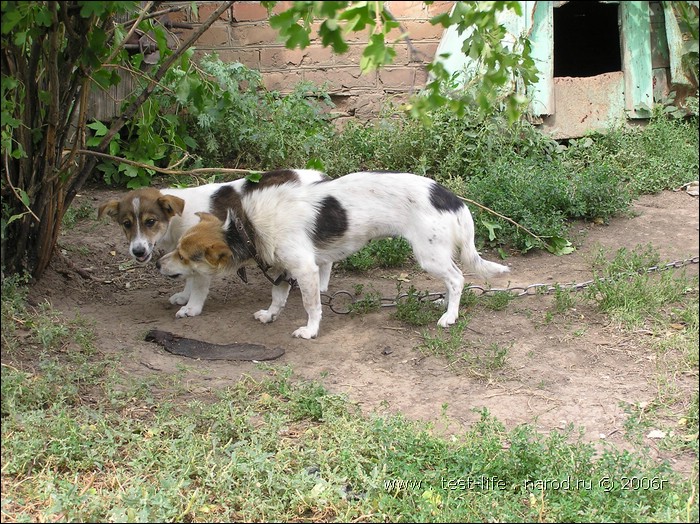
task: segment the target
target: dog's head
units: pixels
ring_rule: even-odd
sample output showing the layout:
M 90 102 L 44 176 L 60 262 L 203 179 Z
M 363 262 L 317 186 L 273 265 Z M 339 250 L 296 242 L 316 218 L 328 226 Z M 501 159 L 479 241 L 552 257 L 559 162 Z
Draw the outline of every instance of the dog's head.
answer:
M 108 215 L 120 224 L 129 243 L 129 252 L 136 261 L 143 264 L 147 263 L 151 258 L 156 244 L 165 236 L 171 220 L 176 216 L 182 214 L 185 204 L 184 199 L 171 195 L 164 195 L 156 188 L 144 188 L 129 192 L 122 199 L 109 201 L 100 206 L 98 212 L 98 218 Z
M 176 249 L 160 258 L 157 263 L 157 267 L 163 275 L 176 279 L 184 279 L 197 275 L 207 275 L 212 276 L 220 272 L 238 269 L 238 263 L 225 238 L 225 224 L 212 214 L 204 212 L 196 212 L 201 221 L 188 229 L 180 239 Z

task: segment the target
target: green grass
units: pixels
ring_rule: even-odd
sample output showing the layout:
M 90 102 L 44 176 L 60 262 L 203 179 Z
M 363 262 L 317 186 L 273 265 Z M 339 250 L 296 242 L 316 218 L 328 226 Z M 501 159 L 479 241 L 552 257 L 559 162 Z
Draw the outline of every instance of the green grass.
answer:
M 423 326 L 436 323 L 445 311 L 445 307 L 441 300 L 434 300 L 427 291 L 418 291 L 412 284 L 409 288 L 406 293 L 402 293 L 400 282 L 397 286 L 397 294 L 400 298 L 396 303 L 396 310 L 393 317 L 412 326 Z
M 485 410 L 469 430 L 449 440 L 433 434 L 432 426 L 406 420 L 400 416 L 365 416 L 343 397 L 330 394 L 316 383 L 295 383 L 287 370 L 268 369 L 267 377 L 259 382 L 249 378 L 221 391 L 213 402 L 188 401 L 186 395 L 153 403 L 143 387 L 125 391 L 131 410 L 113 410 L 105 400 L 73 406 L 58 402 L 40 409 L 21 400 L 3 419 L 3 517 L 11 520 L 118 521 L 278 521 L 299 520 L 432 521 L 601 521 L 691 521 L 697 518 L 697 501 L 693 499 L 693 484 L 643 456 L 611 449 L 596 458 L 593 446 L 582 442 L 572 426 L 544 437 L 527 425 L 508 431 Z M 23 382 L 15 370 L 3 367 L 3 384 Z M 649 479 L 650 489 L 631 489 L 627 478 Z
M 457 373 L 465 373 L 483 379 L 491 379 L 494 372 L 504 369 L 507 365 L 509 352 L 513 344 L 506 346 L 496 343 L 487 343 L 481 340 L 470 341 L 464 332 L 468 329 L 469 318 L 460 318 L 454 325 L 447 329 L 423 330 L 423 341 L 417 346 L 421 353 L 427 356 L 437 356 L 446 361 L 450 369 Z
M 595 280 L 586 290 L 586 297 L 595 304 L 599 310 L 609 315 L 616 321 L 630 329 L 646 326 L 652 328 L 660 324 L 667 323 L 671 313 L 669 309 L 682 302 L 686 296 L 694 296 L 697 303 L 697 281 L 691 282 L 681 273 L 670 271 L 648 272 L 644 269 L 659 265 L 659 258 L 651 246 L 637 248 L 629 253 L 625 248 L 619 250 L 611 260 L 607 262 L 605 252 L 599 251 L 594 262 Z

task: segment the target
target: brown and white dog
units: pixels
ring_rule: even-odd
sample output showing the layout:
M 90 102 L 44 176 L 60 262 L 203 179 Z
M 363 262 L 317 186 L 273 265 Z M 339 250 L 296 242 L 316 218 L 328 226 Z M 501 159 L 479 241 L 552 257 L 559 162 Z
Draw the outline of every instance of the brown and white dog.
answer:
M 129 192 L 120 199 L 103 203 L 98 209 L 98 218 L 108 215 L 121 225 L 129 245 L 129 253 L 140 264 L 147 264 L 152 258 L 156 247 L 168 252 L 174 250 L 183 233 L 199 221 L 198 212 L 209 212 L 225 220 L 227 213 L 227 204 L 232 194 L 239 198 L 246 193 L 277 185 L 287 185 L 294 187 L 329 179 L 324 173 L 314 170 L 279 170 L 263 173 L 259 181 L 254 182 L 244 179 L 223 183 L 215 183 L 189 188 L 170 188 L 161 190 L 154 188 L 144 188 Z M 182 305 L 175 317 L 195 316 L 200 314 L 209 291 L 211 276 L 198 274 L 186 279 L 184 290 L 171 296 L 170 303 Z M 330 266 L 323 270 L 327 272 L 326 285 L 330 274 Z
M 475 274 L 485 279 L 507 273 L 508 267 L 482 259 L 475 248 L 473 219 L 466 205 L 455 195 L 432 179 L 408 173 L 380 173 L 360 172 L 323 182 L 293 188 L 287 185 L 272 186 L 241 194 L 231 192 L 226 221 L 206 213 L 198 213 L 202 220 L 183 235 L 174 251 L 163 256 L 158 263 L 161 273 L 174 278 L 191 278 L 196 275 L 212 275 L 222 272 L 234 271 L 253 257 L 261 265 L 270 266 L 272 275 L 283 275 L 298 282 L 309 323 L 294 331 L 293 336 L 308 339 L 317 337 L 322 314 L 320 293 L 324 285 L 323 266 L 348 257 L 374 238 L 402 236 L 411 244 L 415 258 L 428 273 L 443 280 L 447 287 L 447 310 L 437 323 L 444 328 L 456 322 L 465 277 L 455 262 L 455 253 L 460 252 L 459 260 Z M 265 324 L 274 321 L 285 305 L 291 287 L 287 280 L 282 280 L 272 289 L 272 302 L 268 309 L 257 311 L 253 316 Z

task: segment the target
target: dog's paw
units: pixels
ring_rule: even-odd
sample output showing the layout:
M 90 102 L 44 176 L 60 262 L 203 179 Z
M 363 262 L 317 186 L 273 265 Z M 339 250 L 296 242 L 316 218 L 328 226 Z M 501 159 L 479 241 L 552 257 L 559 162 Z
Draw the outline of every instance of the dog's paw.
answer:
M 184 292 L 179 292 L 174 294 L 169 298 L 169 302 L 174 305 L 176 304 L 179 305 L 186 305 L 189 300 L 189 294 L 187 294 L 183 291 Z
M 270 313 L 269 310 L 260 310 L 254 313 L 254 318 L 258 320 L 262 323 L 270 323 L 277 319 L 277 315 Z
M 442 327 L 447 327 L 454 324 L 455 323 L 457 318 L 456 315 L 451 315 L 448 313 L 444 313 L 438 322 L 438 325 Z
M 185 305 L 176 313 L 176 318 L 180 318 L 191 317 L 197 316 L 201 314 L 202 309 L 201 305 L 200 307 Z
M 299 328 L 293 332 L 293 337 L 298 338 L 308 339 L 312 339 L 317 337 L 317 331 L 309 329 L 307 326 L 304 326 Z

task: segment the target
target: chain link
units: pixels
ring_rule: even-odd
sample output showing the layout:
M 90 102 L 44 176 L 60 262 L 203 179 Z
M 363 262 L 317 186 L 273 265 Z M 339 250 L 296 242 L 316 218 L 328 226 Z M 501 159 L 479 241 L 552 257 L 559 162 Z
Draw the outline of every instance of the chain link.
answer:
M 542 295 L 546 295 L 556 292 L 557 290 L 575 292 L 582 291 L 596 282 L 601 282 L 609 279 L 601 278 L 578 283 L 560 284 L 533 284 L 525 286 L 517 286 L 505 288 L 493 288 L 476 285 L 465 286 L 465 290 L 471 291 L 478 297 L 492 295 L 499 293 L 508 293 L 516 297 Z M 350 314 L 352 306 L 360 300 L 355 294 L 345 290 L 341 290 L 330 295 L 321 293 L 321 305 L 328 306 L 335 314 Z M 639 272 L 646 273 L 660 272 L 681 268 L 690 264 L 700 264 L 700 255 L 682 260 L 678 260 L 659 266 L 652 266 Z M 393 298 L 378 298 L 380 307 L 394 307 L 403 299 L 408 297 L 409 293 L 402 293 Z M 445 293 L 428 293 L 417 297 L 421 301 L 441 302 L 445 300 Z

